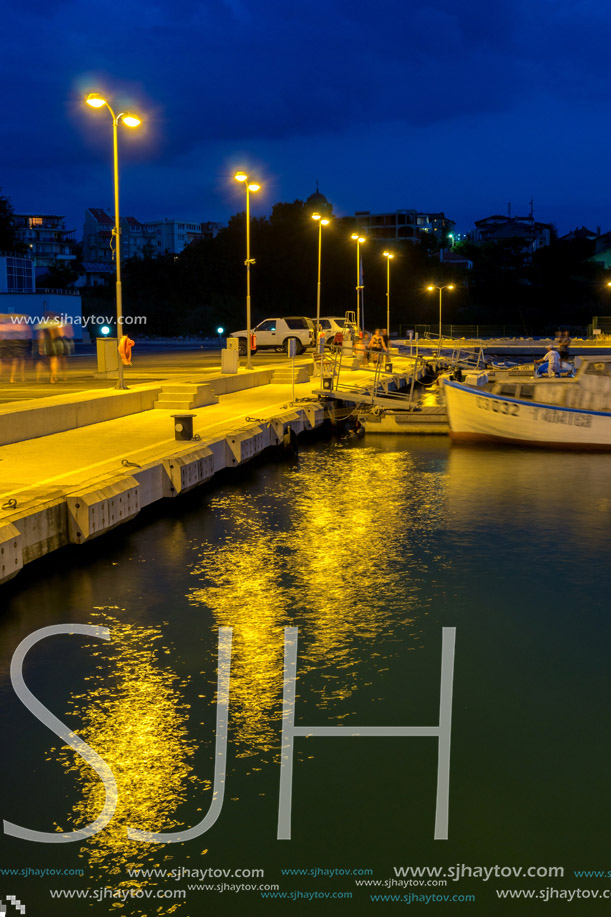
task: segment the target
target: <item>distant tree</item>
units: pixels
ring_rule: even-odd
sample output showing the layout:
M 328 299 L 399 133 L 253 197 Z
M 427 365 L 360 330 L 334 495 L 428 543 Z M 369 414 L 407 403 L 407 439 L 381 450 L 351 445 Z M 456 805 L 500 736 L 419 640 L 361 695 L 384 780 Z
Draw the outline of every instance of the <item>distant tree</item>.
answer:
M 0 251 L 4 251 L 22 253 L 26 251 L 24 244 L 18 241 L 15 234 L 14 213 L 12 205 L 9 199 L 1 194 L 0 188 Z
M 45 274 L 39 276 L 36 281 L 37 287 L 43 289 L 47 289 L 64 290 L 70 288 L 78 278 L 78 271 L 73 263 L 57 263 L 49 267 Z

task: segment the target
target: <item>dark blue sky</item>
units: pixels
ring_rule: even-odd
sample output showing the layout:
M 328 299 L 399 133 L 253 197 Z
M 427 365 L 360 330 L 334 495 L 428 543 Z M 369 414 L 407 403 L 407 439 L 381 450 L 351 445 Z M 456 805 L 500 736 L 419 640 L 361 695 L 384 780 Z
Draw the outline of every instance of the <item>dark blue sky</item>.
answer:
M 319 185 L 340 214 L 402 208 L 445 211 L 466 232 L 475 220 L 496 212 L 528 213 L 532 197 L 537 220 L 555 222 L 561 234 L 581 224 L 611 230 L 611 69 L 608 64 L 611 41 L 611 6 L 590 0 L 511 0 L 499 5 L 483 0 L 382 0 L 308 0 L 303 4 L 276 0 L 125 0 L 121 2 L 32 0 L 3 6 L 4 41 L 0 65 L 4 98 L 0 126 L 0 185 L 17 212 L 64 213 L 80 239 L 85 206 L 112 207 L 111 122 L 108 113 L 83 105 L 84 94 L 96 90 L 107 93 L 119 112 L 129 106 L 143 115 L 145 125 L 136 131 L 120 128 L 121 211 L 145 220 L 165 217 L 223 221 L 243 206 L 242 193 L 231 177 L 237 167 L 247 168 L 264 186 L 252 211 L 269 212 L 273 203 L 307 197 Z

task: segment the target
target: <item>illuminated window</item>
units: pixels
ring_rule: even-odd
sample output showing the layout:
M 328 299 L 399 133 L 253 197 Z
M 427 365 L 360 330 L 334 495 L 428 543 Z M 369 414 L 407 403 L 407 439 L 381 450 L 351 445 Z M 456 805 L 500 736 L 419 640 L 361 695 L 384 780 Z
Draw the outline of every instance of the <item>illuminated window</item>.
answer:
M 42 227 L 43 225 L 43 218 L 41 217 L 31 217 L 30 222 L 30 226 L 33 227 Z

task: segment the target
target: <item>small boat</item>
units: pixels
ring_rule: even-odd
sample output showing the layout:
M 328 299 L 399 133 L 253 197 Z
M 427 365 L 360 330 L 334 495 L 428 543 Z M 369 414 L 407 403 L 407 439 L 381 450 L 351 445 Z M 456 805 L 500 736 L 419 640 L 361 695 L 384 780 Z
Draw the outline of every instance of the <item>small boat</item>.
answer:
M 445 381 L 444 388 L 451 438 L 456 441 L 500 443 L 548 448 L 611 451 L 611 354 L 577 358 L 578 370 L 574 378 L 522 378 L 513 380 L 507 375 L 503 381 L 497 381 L 491 388 L 469 385 L 450 380 Z

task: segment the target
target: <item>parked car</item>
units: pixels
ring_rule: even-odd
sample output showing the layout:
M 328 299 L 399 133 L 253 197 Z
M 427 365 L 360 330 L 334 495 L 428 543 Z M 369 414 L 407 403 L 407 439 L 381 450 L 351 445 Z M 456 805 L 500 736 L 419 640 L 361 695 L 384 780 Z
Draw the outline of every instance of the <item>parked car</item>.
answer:
M 319 321 L 325 336 L 325 347 L 331 347 L 335 340 L 337 334 L 343 333 L 347 327 L 355 334 L 357 327 L 355 322 L 345 317 L 321 317 Z M 312 319 L 314 325 L 316 320 Z
M 310 319 L 301 316 L 267 319 L 261 322 L 252 330 L 256 337 L 256 349 L 271 349 L 288 352 L 290 339 L 294 339 L 296 343 L 296 353 L 298 354 L 314 343 L 314 326 Z M 247 350 L 247 330 L 240 330 L 230 335 L 239 338 L 239 352 L 243 355 Z

